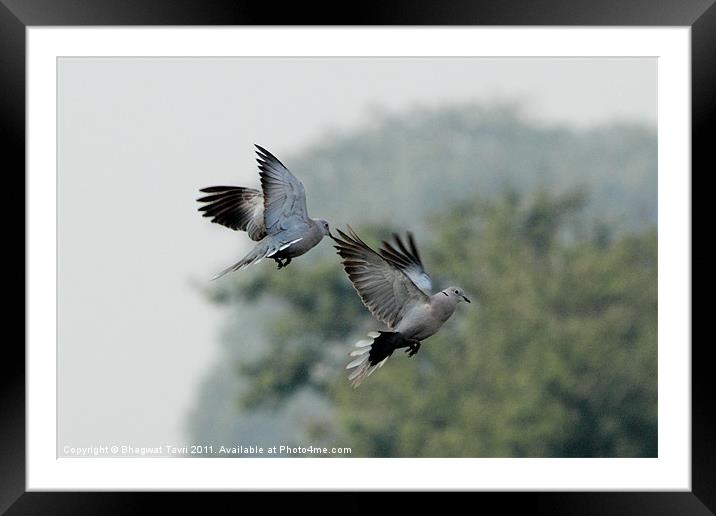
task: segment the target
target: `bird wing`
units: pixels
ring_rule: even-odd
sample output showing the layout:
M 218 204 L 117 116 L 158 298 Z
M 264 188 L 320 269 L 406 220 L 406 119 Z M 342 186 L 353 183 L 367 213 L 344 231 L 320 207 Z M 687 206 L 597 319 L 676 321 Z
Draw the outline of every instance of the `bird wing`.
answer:
M 207 203 L 198 210 L 204 212 L 203 217 L 212 217 L 212 222 L 220 224 L 235 230 L 247 231 L 250 238 L 255 241 L 261 240 L 267 234 L 264 222 L 264 202 L 262 192 L 249 188 L 229 186 L 215 186 L 202 189 L 199 191 L 211 194 L 197 199 L 198 202 Z
M 269 234 L 273 234 L 299 224 L 304 224 L 309 222 L 306 205 L 305 189 L 303 185 L 278 159 L 265 149 L 256 145 L 257 158 L 264 199 L 264 220 L 266 229 Z
M 375 317 L 391 327 L 395 327 L 405 314 L 417 302 L 429 302 L 428 296 L 414 284 L 406 274 L 399 268 L 393 265 L 368 246 L 349 226 L 347 234 L 339 230 L 340 238 L 334 238 L 339 255 L 343 258 L 342 264 L 352 283 L 364 304 Z
M 427 273 L 423 265 L 412 233 L 408 231 L 407 236 L 408 245 L 406 246 L 400 236 L 394 233 L 393 237 L 395 244 L 384 241 L 382 243 L 382 247 L 379 252 L 382 257 L 392 265 L 398 268 L 405 273 L 416 286 L 428 296 L 432 295 L 433 286 L 431 277 Z

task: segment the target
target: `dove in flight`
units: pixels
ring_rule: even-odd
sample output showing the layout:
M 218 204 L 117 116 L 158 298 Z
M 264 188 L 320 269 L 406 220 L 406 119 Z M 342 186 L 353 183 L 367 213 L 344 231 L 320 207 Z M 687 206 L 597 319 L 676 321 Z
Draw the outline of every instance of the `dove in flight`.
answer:
M 348 225 L 348 234 L 338 230 L 340 239 L 330 235 L 336 243 L 335 247 L 342 258 L 343 267 L 363 303 L 375 318 L 387 325 L 391 331 L 370 332 L 367 339 L 359 341 L 350 355 L 355 357 L 345 368 L 354 370 L 348 375 L 354 388 L 358 387 L 368 376 L 383 365 L 396 349 L 405 348 L 408 355 L 413 356 L 419 351 L 422 341 L 435 334 L 452 315 L 460 301 L 470 302 L 460 287 L 450 287 L 433 294 L 431 277 L 425 271 L 412 234 L 407 233 L 407 246 L 397 234 L 393 234 L 394 244 L 383 241 L 379 252 L 372 250 Z
M 308 217 L 304 185 L 275 156 L 261 146 L 256 145 L 257 160 L 262 190 L 236 186 L 213 186 L 199 190 L 210 195 L 199 198 L 197 202 L 206 203 L 198 210 L 214 222 L 235 230 L 246 231 L 251 239 L 257 242 L 254 248 L 243 258 L 214 277 L 216 279 L 230 272 L 239 270 L 269 257 L 278 263 L 278 270 L 287 266 L 293 258 L 302 255 L 318 244 L 326 235 L 330 234 L 328 221 Z

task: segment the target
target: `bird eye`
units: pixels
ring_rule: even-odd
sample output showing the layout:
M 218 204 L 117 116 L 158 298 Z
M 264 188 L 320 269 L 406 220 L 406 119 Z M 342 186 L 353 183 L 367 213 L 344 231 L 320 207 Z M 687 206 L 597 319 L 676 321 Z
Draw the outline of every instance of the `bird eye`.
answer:
M 455 295 L 459 294 L 458 290 L 454 290 L 454 294 L 457 294 Z

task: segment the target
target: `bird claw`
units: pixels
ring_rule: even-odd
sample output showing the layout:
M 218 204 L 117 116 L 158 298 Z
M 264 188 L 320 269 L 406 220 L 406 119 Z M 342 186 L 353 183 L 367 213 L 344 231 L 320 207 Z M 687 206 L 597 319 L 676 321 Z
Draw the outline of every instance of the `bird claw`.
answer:
M 291 258 L 286 258 L 285 261 L 281 261 L 281 259 L 279 258 L 274 258 L 274 260 L 278 263 L 277 268 L 279 270 L 285 267 L 291 262 Z
M 418 352 L 421 346 L 421 342 L 414 342 L 409 345 L 405 352 L 410 357 L 411 357 L 415 356 Z

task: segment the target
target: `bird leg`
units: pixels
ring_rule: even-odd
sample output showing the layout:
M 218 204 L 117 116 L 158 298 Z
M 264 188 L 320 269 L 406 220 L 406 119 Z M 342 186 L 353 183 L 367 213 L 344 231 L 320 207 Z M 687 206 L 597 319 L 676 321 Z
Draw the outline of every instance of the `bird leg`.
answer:
M 281 261 L 281 258 L 277 257 L 273 257 L 273 258 L 277 263 L 278 264 L 277 269 L 281 269 L 285 267 L 291 262 L 291 257 L 285 258 L 285 261 Z
M 405 352 L 407 353 L 409 357 L 411 357 L 415 356 L 418 352 L 421 346 L 421 342 L 417 341 L 411 340 L 409 345 Z

